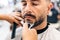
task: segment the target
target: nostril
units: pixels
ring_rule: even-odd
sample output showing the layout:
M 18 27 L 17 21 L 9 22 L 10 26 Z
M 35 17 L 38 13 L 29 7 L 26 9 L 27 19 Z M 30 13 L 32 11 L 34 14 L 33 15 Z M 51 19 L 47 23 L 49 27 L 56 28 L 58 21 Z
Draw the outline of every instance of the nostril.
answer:
M 32 12 L 31 11 L 27 11 L 26 14 L 31 14 Z
M 30 13 L 31 13 L 31 11 L 27 12 Z

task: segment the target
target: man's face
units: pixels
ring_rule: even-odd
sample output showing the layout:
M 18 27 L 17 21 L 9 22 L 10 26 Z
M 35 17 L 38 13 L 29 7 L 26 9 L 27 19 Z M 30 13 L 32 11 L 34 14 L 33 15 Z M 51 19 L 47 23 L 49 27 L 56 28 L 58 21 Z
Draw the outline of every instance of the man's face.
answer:
M 39 20 L 45 20 L 45 18 L 46 18 L 49 11 L 50 11 L 48 7 L 48 4 L 46 0 L 23 0 L 21 1 L 22 5 L 22 14 L 25 20 L 26 21 L 30 23 L 34 23 Z

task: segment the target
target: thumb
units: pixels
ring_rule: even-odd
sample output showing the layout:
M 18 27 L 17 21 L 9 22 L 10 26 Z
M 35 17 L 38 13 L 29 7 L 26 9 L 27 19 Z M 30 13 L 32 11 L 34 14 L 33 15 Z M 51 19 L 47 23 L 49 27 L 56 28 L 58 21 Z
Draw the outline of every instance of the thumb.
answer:
M 23 30 L 28 30 L 28 25 L 26 21 L 23 25 Z

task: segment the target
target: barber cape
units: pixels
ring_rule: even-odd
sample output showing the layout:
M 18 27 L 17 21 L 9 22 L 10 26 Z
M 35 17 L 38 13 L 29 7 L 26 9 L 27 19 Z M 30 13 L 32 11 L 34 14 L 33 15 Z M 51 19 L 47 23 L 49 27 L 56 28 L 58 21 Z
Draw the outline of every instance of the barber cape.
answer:
M 60 40 L 60 32 L 53 27 L 49 26 L 47 30 L 42 33 L 38 34 L 38 40 Z M 21 40 L 22 28 L 22 27 L 18 28 L 17 27 L 15 38 L 13 39 L 11 39 L 11 35 L 12 33 L 11 32 L 7 35 L 6 40 Z

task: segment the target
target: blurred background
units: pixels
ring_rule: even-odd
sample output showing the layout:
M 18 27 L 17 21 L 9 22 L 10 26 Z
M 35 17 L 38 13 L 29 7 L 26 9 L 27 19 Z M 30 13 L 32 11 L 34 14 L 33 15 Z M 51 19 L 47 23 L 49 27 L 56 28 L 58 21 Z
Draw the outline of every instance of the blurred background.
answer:
M 48 21 L 50 24 L 51 27 L 52 25 L 54 29 L 55 27 L 59 32 L 60 30 L 60 0 L 51 0 L 51 1 L 53 5 L 53 9 L 52 7 L 51 11 L 48 16 Z M 0 13 L 9 13 L 14 12 L 12 11 L 16 9 L 21 10 L 21 6 L 20 1 L 22 0 L 0 0 Z M 10 24 L 6 21 L 2 20 L 0 20 L 0 40 L 5 40 L 7 34 L 9 33 L 10 27 L 9 28 Z

